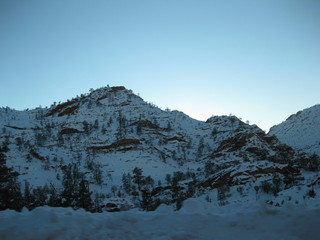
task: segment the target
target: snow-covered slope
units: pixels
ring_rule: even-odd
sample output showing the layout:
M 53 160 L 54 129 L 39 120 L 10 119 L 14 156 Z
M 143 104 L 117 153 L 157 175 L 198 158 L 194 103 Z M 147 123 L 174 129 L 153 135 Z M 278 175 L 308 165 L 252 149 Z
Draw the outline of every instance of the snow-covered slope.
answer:
M 214 239 L 225 240 L 235 239 L 242 240 L 272 240 L 276 239 L 289 240 L 319 240 L 320 209 L 309 209 L 304 206 L 288 206 L 283 208 L 273 209 L 267 206 L 252 209 L 248 211 L 220 215 L 210 208 L 205 214 L 202 210 L 204 205 L 194 201 L 190 203 L 187 199 L 185 209 L 179 212 L 174 212 L 167 207 L 161 206 L 154 212 L 141 212 L 105 213 L 93 214 L 81 210 L 75 211 L 70 208 L 58 208 L 40 207 L 30 212 L 26 211 L 20 213 L 10 210 L 3 211 L 0 216 L 0 239 L 5 240 L 35 240 L 52 239 L 67 240 L 76 239 L 83 240 L 87 239 L 98 240 L 110 239 L 115 240 L 136 240 L 145 239 L 158 240 L 177 239 L 190 240 L 194 239 L 201 240 L 210 240 Z M 188 212 L 195 209 L 200 212 Z
M 279 206 L 289 202 L 299 203 L 317 196 L 319 177 L 315 171 L 319 168 L 318 159 L 311 159 L 307 156 L 296 152 L 290 147 L 279 142 L 277 138 L 266 134 L 256 126 L 245 124 L 234 116 L 213 116 L 205 122 L 195 120 L 178 111 L 163 111 L 154 105 L 144 101 L 130 90 L 120 87 L 105 87 L 80 96 L 64 103 L 54 104 L 49 108 L 39 108 L 27 111 L 16 111 L 9 108 L 0 108 L 0 159 L 5 160 L 8 167 L 12 167 L 24 191 L 25 205 L 30 209 L 40 205 L 83 207 L 96 211 L 117 211 L 138 208 L 145 210 L 153 210 L 161 203 L 172 205 L 179 209 L 185 199 L 196 198 L 204 200 L 218 206 L 241 202 L 249 205 L 258 200 Z M 90 194 L 92 201 L 87 200 Z
M 296 113 L 292 115 L 285 121 L 280 124 L 275 126 L 270 129 L 269 135 L 275 135 L 281 141 L 296 149 L 304 151 L 311 154 L 315 153 L 320 156 L 320 105 L 315 105 L 315 106 L 305 109 Z

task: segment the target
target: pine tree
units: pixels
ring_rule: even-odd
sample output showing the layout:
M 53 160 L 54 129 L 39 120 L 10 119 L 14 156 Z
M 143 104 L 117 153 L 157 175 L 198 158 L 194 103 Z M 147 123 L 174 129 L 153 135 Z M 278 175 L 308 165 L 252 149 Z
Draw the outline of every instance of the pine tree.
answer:
M 89 185 L 87 181 L 86 181 L 84 177 L 83 176 L 79 184 L 79 191 L 77 195 L 76 205 L 78 208 L 82 208 L 88 211 L 91 210 L 92 210 L 93 204 L 91 198 L 91 194 L 92 194 L 89 189 Z
M 212 162 L 209 160 L 205 162 L 205 167 L 204 165 L 205 171 L 205 176 L 207 177 L 214 173 L 215 169 L 215 165 L 214 162 Z
M 53 207 L 57 207 L 61 206 L 61 198 L 60 194 L 57 193 L 56 189 L 52 186 L 50 190 L 50 196 L 48 201 L 48 205 Z
M 166 130 L 168 131 L 172 131 L 172 127 L 170 122 L 168 120 Z
M 197 158 L 200 158 L 202 156 L 205 145 L 204 144 L 204 140 L 202 137 L 199 142 L 198 148 L 197 151 Z
M 272 182 L 273 184 L 272 191 L 274 195 L 275 196 L 279 195 L 278 194 L 281 190 L 282 182 L 283 182 L 279 174 L 275 173 L 273 176 Z
M 90 129 L 89 128 L 89 123 L 87 121 L 83 121 L 83 129 L 85 134 L 89 134 Z
M 69 164 L 65 170 L 62 182 L 63 190 L 61 194 L 62 200 L 61 206 L 66 207 L 83 208 L 87 210 L 91 210 L 93 205 L 91 198 L 91 193 L 89 190 L 89 185 L 83 173 L 79 172 L 78 166 L 75 164 Z
M 93 128 L 96 129 L 100 128 L 99 127 L 99 123 L 97 119 L 94 121 L 94 123 Z
M 271 190 L 271 184 L 267 181 L 265 180 L 261 182 L 261 188 L 265 193 L 269 193 Z
M 20 211 L 23 206 L 23 200 L 21 192 L 20 185 L 17 180 L 18 173 L 14 172 L 12 168 L 8 168 L 6 165 L 6 157 L 1 151 L 0 153 L 0 210 L 10 209 L 14 209 L 15 210 Z
M 93 206 L 92 212 L 102 212 L 102 207 L 103 203 L 101 194 L 95 193 L 94 197 Z
M 47 185 L 43 186 L 40 186 L 34 189 L 33 188 L 33 192 L 34 200 L 33 207 L 35 207 L 47 205 L 49 194 L 49 189 Z
M 125 174 L 125 172 L 122 177 L 122 182 L 124 191 L 128 194 L 132 193 L 131 192 L 131 187 L 132 189 L 131 182 L 131 177 L 130 173 Z
M 188 188 L 186 193 L 186 197 L 188 198 L 193 197 L 196 191 L 196 183 L 197 182 L 193 181 L 188 184 Z
M 137 184 L 138 186 L 139 191 L 141 188 L 142 176 L 142 169 L 137 167 L 135 167 L 133 171 L 133 182 Z
M 119 114 L 117 119 L 118 121 L 118 127 L 116 135 L 117 135 L 117 139 L 120 140 L 124 138 L 127 132 L 126 126 L 127 124 L 127 120 L 124 115 L 123 117 L 121 110 L 120 112 L 119 110 Z
M 172 180 L 171 190 L 172 202 L 176 203 L 176 210 L 179 210 L 182 206 L 185 199 L 185 195 L 181 190 L 180 192 L 181 188 L 178 184 L 180 177 L 179 179 L 179 175 L 175 174 L 178 172 L 175 172 L 174 175 L 175 175 Z
M 34 198 L 32 192 L 31 194 L 30 186 L 29 182 L 25 181 L 24 196 L 23 195 L 24 199 L 24 206 L 28 208 L 30 211 L 33 207 L 34 203 Z
M 224 185 L 220 187 L 217 190 L 217 200 L 218 200 L 220 205 L 223 206 L 227 204 L 228 202 L 226 200 L 228 196 L 227 194 L 230 190 L 230 187 L 228 185 Z
M 63 181 L 62 179 L 63 190 L 61 194 L 62 200 L 62 206 L 66 207 L 70 207 L 70 206 L 74 207 L 75 205 L 76 196 L 78 191 L 78 186 L 77 181 L 78 181 L 77 177 L 78 175 L 76 172 L 78 167 L 72 164 L 69 164 L 65 170 L 64 169 Z
M 140 206 L 142 210 L 149 211 L 153 210 L 152 209 L 152 198 L 151 193 L 148 189 L 144 189 L 140 191 L 142 192 L 142 198 L 140 202 Z
M 92 168 L 93 177 L 95 181 L 96 184 L 101 185 L 103 183 L 102 176 L 101 165 L 99 164 L 93 164 L 93 170 Z
M 166 174 L 166 181 L 168 185 L 171 185 L 172 183 L 171 175 L 170 174 Z
M 141 135 L 142 133 L 142 127 L 140 123 L 138 123 L 136 127 L 136 131 L 137 135 Z

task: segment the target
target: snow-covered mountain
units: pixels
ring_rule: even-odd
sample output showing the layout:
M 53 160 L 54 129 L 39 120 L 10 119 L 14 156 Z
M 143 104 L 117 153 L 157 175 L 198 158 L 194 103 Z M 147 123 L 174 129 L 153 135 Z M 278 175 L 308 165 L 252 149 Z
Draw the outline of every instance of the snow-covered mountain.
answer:
M 6 169 L 21 185 L 23 195 L 15 198 L 24 198 L 23 204 L 30 209 L 40 205 L 81 207 L 94 211 L 119 211 L 138 207 L 144 210 L 153 210 L 162 203 L 172 205 L 179 209 L 185 199 L 192 198 L 202 199 L 218 207 L 241 202 L 249 205 L 258 200 L 279 206 L 291 201 L 298 204 L 317 195 L 319 179 L 317 173 L 320 164 L 319 159 L 297 152 L 290 147 L 280 142 L 276 137 L 267 135 L 255 125 L 247 125 L 234 116 L 213 116 L 205 122 L 195 120 L 178 111 L 162 110 L 123 87 L 105 87 L 77 97 L 64 103 L 54 104 L 49 108 L 41 108 L 25 111 L 18 111 L 8 108 L 0 108 L 0 160 L 13 169 Z M 8 204 L 14 202 L 8 199 Z
M 315 106 L 305 109 L 296 113 L 292 115 L 285 121 L 280 124 L 275 126 L 270 129 L 269 135 L 274 135 L 281 141 L 296 149 L 312 154 L 318 154 L 320 157 L 320 105 L 315 105 Z

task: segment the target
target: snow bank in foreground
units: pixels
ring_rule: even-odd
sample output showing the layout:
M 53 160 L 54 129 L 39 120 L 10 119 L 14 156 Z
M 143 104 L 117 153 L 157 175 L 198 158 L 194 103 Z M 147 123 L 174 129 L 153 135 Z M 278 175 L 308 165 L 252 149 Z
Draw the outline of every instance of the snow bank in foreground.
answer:
M 0 239 L 5 240 L 21 239 L 25 240 L 48 239 L 123 239 L 127 240 L 134 239 L 161 239 L 165 240 L 170 239 L 182 240 L 195 239 L 217 239 L 221 240 L 228 239 L 252 239 L 256 240 L 261 239 L 288 239 L 292 240 L 299 239 L 304 239 L 308 240 L 319 239 L 320 233 L 320 209 L 304 209 L 300 207 L 272 208 L 263 207 L 251 212 L 220 215 L 216 215 L 211 212 L 205 214 L 183 212 L 172 212 L 168 207 L 160 207 L 159 211 L 146 213 L 129 211 L 130 212 L 92 214 L 81 210 L 75 211 L 69 208 L 60 208 L 40 207 L 30 212 L 26 211 L 19 213 L 14 211 L 8 210 L 0 212 Z

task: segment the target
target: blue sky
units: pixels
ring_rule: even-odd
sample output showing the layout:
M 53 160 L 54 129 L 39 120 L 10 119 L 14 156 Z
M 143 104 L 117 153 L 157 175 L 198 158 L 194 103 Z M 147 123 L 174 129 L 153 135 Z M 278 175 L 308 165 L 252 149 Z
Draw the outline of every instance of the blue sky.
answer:
M 259 126 L 264 130 L 284 120 L 293 113 L 319 103 L 320 77 L 320 1 L 314 0 L 164 0 L 117 0 L 91 1 L 69 0 L 45 1 L 1 0 L 0 7 L 0 106 L 7 106 L 20 110 L 40 106 L 49 106 L 54 102 L 64 101 L 94 88 L 110 85 L 123 85 L 137 93 L 147 101 L 155 104 L 162 108 L 177 109 L 196 119 L 204 120 L 212 115 L 233 114 Z

